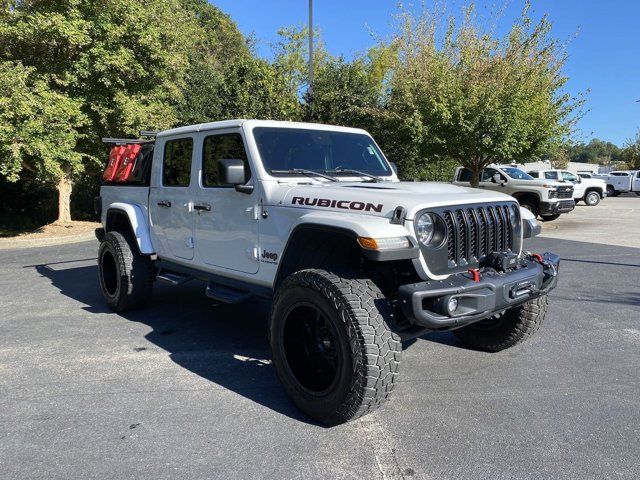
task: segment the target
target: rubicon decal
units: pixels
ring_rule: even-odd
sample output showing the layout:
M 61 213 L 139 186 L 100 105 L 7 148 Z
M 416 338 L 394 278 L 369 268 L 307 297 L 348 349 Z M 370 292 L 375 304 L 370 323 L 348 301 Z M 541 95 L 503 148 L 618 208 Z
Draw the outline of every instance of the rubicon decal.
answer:
M 348 209 L 350 210 L 382 212 L 383 204 L 377 204 L 346 200 L 336 200 L 301 197 L 292 197 L 292 204 L 295 205 L 313 206 L 329 208 Z

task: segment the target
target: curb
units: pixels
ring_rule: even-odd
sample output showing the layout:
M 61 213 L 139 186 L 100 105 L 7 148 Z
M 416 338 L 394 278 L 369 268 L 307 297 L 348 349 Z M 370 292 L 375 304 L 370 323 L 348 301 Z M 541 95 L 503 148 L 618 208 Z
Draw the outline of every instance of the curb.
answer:
M 95 240 L 95 235 L 93 231 L 81 233 L 82 234 L 36 239 L 0 239 L 0 250 L 17 249 L 23 249 L 59 245 L 71 244 L 83 242 L 91 240 Z

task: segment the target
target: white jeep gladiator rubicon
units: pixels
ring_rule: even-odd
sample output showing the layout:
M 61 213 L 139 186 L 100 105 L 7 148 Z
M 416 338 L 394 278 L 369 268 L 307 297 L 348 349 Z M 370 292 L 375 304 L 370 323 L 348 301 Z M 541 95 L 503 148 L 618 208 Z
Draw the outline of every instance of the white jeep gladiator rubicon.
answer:
M 520 205 L 530 211 L 534 216 L 538 216 L 547 221 L 555 220 L 563 213 L 568 213 L 576 207 L 573 198 L 573 186 L 562 182 L 546 180 L 537 180 L 517 167 L 506 165 L 491 165 L 481 170 L 478 188 L 498 191 L 512 196 L 517 199 Z M 453 185 L 469 186 L 472 175 L 470 170 L 459 166 L 454 173 Z
M 363 130 L 314 124 L 247 120 L 234 120 L 196 125 L 160 132 L 148 140 L 104 139 L 113 145 L 97 204 L 103 227 L 97 230 L 100 287 L 108 305 L 116 312 L 138 307 L 149 299 L 154 281 L 177 284 L 193 279 L 206 282 L 206 295 L 219 302 L 236 303 L 257 295 L 272 300 L 269 335 L 275 369 L 289 397 L 308 415 L 330 426 L 370 413 L 387 399 L 398 379 L 402 341 L 435 330 L 453 330 L 462 343 L 477 349 L 499 351 L 525 340 L 537 330 L 547 313 L 547 294 L 557 283 L 558 255 L 522 252 L 522 239 L 537 234 L 540 228 L 533 216 L 508 195 L 438 183 L 401 182 L 370 135 Z
M 566 182 L 572 184 L 574 189 L 573 196 L 575 202 L 582 201 L 589 206 L 594 206 L 599 204 L 600 200 L 605 198 L 607 193 L 606 183 L 603 179 L 585 177 L 581 174 L 576 174 L 566 170 L 549 169 L 545 170 L 538 170 L 526 172 L 534 178 L 539 179 Z

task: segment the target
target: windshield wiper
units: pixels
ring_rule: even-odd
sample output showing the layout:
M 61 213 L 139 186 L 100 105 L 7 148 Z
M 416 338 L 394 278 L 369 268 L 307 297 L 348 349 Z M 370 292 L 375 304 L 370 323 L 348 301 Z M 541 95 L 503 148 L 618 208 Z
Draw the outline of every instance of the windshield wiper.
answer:
M 334 182 L 339 181 L 335 177 L 322 173 L 317 172 L 312 170 L 295 168 L 294 169 L 284 170 L 272 170 L 269 172 L 276 174 L 301 174 L 309 176 L 319 177 L 327 179 Z
M 326 172 L 335 173 L 349 173 L 354 174 L 360 176 L 366 177 L 372 180 L 376 183 L 385 181 L 381 177 L 365 172 L 360 171 L 358 170 L 342 168 L 338 168 Z

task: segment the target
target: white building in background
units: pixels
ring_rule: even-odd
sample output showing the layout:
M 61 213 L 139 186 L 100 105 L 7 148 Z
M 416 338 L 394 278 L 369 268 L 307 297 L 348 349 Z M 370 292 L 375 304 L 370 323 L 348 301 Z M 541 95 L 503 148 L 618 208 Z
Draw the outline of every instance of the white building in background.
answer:
M 569 162 L 566 168 L 562 169 L 577 173 L 585 172 L 594 173 L 599 173 L 605 168 L 597 164 L 577 162 Z M 525 171 L 542 170 L 552 169 L 551 163 L 548 161 L 541 161 L 537 162 L 517 163 L 518 167 Z

